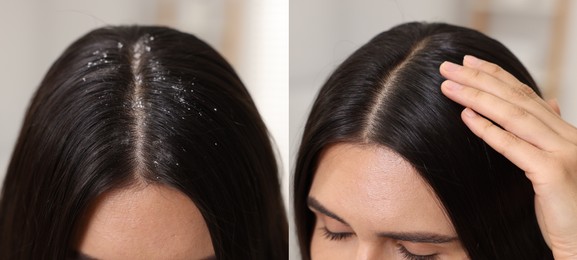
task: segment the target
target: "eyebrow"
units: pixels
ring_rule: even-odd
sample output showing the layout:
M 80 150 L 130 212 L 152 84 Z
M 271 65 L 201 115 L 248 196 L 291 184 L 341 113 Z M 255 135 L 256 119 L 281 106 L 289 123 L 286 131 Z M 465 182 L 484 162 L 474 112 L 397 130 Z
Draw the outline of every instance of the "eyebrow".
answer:
M 390 238 L 395 240 L 411 242 L 418 243 L 426 243 L 437 244 L 453 242 L 458 240 L 458 237 L 448 236 L 434 233 L 420 232 L 381 232 L 377 234 L 380 237 L 385 237 Z
M 340 222 L 348 226 L 350 226 L 349 224 L 340 217 L 326 208 L 317 200 L 313 197 L 309 196 L 307 199 L 307 203 L 308 207 L 313 209 L 323 214 Z
M 440 234 L 435 233 L 423 232 L 379 232 L 376 236 L 390 238 L 395 240 L 418 243 L 426 243 L 437 244 L 453 242 L 458 240 L 458 237 L 454 236 L 448 236 Z M 348 226 L 351 226 L 340 217 L 334 213 L 329 210 L 313 197 L 309 196 L 307 200 L 308 207 L 323 214 L 340 222 Z

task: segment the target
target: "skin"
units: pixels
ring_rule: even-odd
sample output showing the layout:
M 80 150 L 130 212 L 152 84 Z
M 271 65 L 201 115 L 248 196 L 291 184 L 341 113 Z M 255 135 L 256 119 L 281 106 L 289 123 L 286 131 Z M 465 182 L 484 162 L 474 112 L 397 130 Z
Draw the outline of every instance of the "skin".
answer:
M 309 208 L 314 212 L 316 219 L 311 245 L 311 259 L 419 259 L 423 260 L 436 259 L 468 259 L 458 239 L 455 230 L 433 192 L 410 164 L 394 152 L 383 146 L 348 143 L 339 143 L 327 148 L 321 156 L 309 194 Z M 415 255 L 435 255 L 430 257 L 414 258 L 403 256 L 403 249 Z M 326 234 L 327 230 L 338 235 L 341 239 L 331 239 Z
M 554 101 L 550 104 L 544 101 L 527 86 L 520 82 L 513 76 L 496 65 L 471 56 L 465 56 L 462 66 L 457 64 L 446 62 L 441 65 L 440 72 L 447 79 L 440 88 L 447 97 L 466 107 L 462 114 L 462 120 L 474 133 L 524 171 L 534 188 L 536 212 L 541 230 L 556 259 L 577 259 L 577 129 L 563 120 L 560 116 L 558 107 Z M 498 126 L 485 118 L 493 120 Z
M 190 198 L 176 189 L 162 185 L 148 185 L 142 184 L 125 189 L 115 190 L 104 194 L 96 201 L 84 219 L 76 248 L 82 259 L 201 259 L 214 259 L 214 252 L 209 231 L 201 214 Z

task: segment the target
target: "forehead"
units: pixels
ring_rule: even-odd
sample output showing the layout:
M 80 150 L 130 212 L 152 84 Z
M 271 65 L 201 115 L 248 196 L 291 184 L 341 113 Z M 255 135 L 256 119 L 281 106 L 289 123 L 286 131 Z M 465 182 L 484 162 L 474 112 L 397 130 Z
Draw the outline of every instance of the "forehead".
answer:
M 395 232 L 426 231 L 450 234 L 454 233 L 453 229 L 434 193 L 411 165 L 399 155 L 386 147 L 374 145 L 364 145 L 348 143 L 341 143 L 328 147 L 320 157 L 309 195 L 317 200 L 350 224 L 361 223 L 364 228 L 376 232 Z
M 83 221 L 80 238 L 77 250 L 87 255 L 100 259 L 136 259 L 144 257 L 158 259 L 200 259 L 213 254 L 210 236 L 204 220 L 198 209 L 189 197 L 175 189 L 160 185 L 149 185 L 142 187 L 138 187 L 110 192 L 103 195 L 95 202 Z

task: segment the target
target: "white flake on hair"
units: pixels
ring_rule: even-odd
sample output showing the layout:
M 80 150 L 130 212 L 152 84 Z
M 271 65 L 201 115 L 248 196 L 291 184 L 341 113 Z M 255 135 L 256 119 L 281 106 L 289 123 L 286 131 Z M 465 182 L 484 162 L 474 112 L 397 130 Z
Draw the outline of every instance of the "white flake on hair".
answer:
M 139 167 L 144 167 L 145 163 L 143 156 L 143 152 L 145 139 L 145 130 L 147 114 L 145 111 L 146 107 L 146 104 L 144 100 L 144 93 L 143 82 L 141 74 L 142 60 L 142 55 L 144 48 L 144 39 L 148 38 L 148 36 L 142 36 L 132 47 L 131 51 L 132 55 L 131 66 L 131 70 L 133 77 L 133 90 L 131 100 L 132 113 L 135 121 L 133 129 L 133 133 L 135 141 L 135 156 Z M 155 165 L 157 165 L 158 161 L 154 161 Z

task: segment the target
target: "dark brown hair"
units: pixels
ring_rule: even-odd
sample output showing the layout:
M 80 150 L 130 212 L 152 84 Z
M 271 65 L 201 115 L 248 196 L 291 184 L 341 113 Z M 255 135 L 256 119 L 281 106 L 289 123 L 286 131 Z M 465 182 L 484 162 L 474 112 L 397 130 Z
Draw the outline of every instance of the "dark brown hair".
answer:
M 298 154 L 294 182 L 294 207 L 299 240 L 303 259 L 310 259 L 310 243 L 315 219 L 306 202 L 320 153 L 331 144 L 340 142 L 369 143 L 381 145 L 392 149 L 410 163 L 433 189 L 448 215 L 466 251 L 472 259 L 552 259 L 552 255 L 542 237 L 535 215 L 532 186 L 522 171 L 472 133 L 461 120 L 460 115 L 463 107 L 445 97 L 439 89 L 444 79 L 439 72 L 439 66 L 444 61 L 461 63 L 464 55 L 470 54 L 499 65 L 539 93 L 537 86 L 527 71 L 515 56 L 500 43 L 474 30 L 446 24 L 407 23 L 395 27 L 378 35 L 355 52 L 337 68 L 320 91 L 308 119 Z
M 279 187 L 278 170 L 268 133 L 247 90 L 230 65 L 211 47 L 194 36 L 167 28 L 131 26 L 102 28 L 92 31 L 72 44 L 51 67 L 34 96 L 28 111 L 7 172 L 0 207 L 0 259 L 64 259 L 70 252 L 76 225 L 86 209 L 100 194 L 142 181 L 175 187 L 193 200 L 207 222 L 217 259 L 282 259 L 287 257 L 287 224 Z

